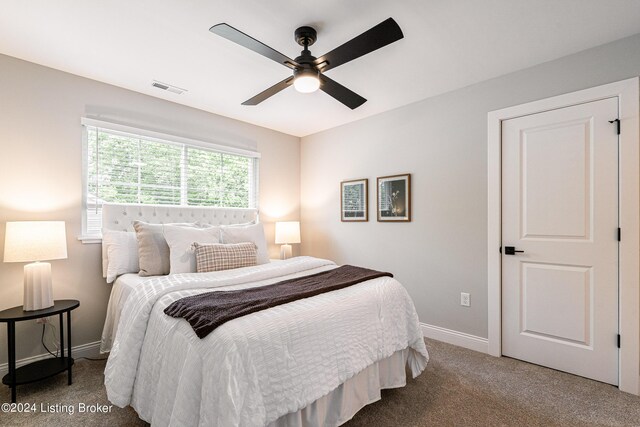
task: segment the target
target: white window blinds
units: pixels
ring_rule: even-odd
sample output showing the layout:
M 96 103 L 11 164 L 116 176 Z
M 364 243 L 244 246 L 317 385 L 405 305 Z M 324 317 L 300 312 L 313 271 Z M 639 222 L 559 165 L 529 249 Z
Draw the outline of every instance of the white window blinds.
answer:
M 101 206 L 103 202 L 173 205 L 194 205 L 224 207 L 257 208 L 258 162 L 257 153 L 245 155 L 208 148 L 204 146 L 181 142 L 182 138 L 164 139 L 141 134 L 150 132 L 140 131 L 140 134 L 85 123 L 86 158 L 86 208 L 85 235 L 99 235 L 101 231 Z

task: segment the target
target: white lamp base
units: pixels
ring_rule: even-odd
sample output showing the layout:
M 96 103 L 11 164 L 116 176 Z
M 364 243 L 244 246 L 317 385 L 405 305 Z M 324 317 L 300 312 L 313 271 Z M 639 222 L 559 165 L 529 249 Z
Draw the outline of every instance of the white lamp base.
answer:
M 51 264 L 44 262 L 37 262 L 24 265 L 24 284 L 23 311 L 33 311 L 51 307 L 54 305 L 53 299 L 51 275 Z
M 282 244 L 281 247 L 280 255 L 282 260 L 284 260 L 292 257 L 292 246 L 289 244 Z

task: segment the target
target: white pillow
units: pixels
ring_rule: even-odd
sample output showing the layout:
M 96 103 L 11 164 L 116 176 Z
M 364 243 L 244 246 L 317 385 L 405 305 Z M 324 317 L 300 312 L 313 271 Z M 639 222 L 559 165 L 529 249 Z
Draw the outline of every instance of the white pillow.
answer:
M 107 264 L 106 279 L 107 283 L 111 283 L 120 275 L 128 273 L 139 273 L 138 249 L 138 245 L 135 232 L 119 231 L 103 231 L 102 240 L 107 258 Z
M 222 243 L 226 244 L 233 243 L 253 242 L 257 248 L 257 264 L 264 264 L 269 262 L 269 258 L 267 244 L 262 223 L 245 226 L 231 225 L 233 226 L 222 226 L 221 231 Z
M 196 259 L 195 254 L 192 248 L 193 243 L 209 244 L 220 243 L 220 227 L 215 226 L 207 228 L 190 228 L 171 225 L 163 225 L 163 233 L 170 250 L 170 274 L 196 272 Z

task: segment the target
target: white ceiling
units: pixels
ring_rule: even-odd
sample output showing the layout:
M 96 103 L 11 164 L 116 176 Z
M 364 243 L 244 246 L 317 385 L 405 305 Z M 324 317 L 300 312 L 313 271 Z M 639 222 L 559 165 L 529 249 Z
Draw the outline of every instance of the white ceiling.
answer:
M 208 0 L 118 0 L 98 1 L 76 0 L 0 0 L 0 53 L 298 136 L 304 136 L 408 104 L 429 97 L 596 46 L 640 32 L 640 0 L 348 0 L 295 1 L 291 0 L 246 0 L 238 1 Z M 321 91 L 311 94 L 299 94 L 291 87 L 255 107 L 241 106 L 242 102 L 288 76 L 290 71 L 274 62 L 209 32 L 209 27 L 224 21 L 294 59 L 302 49 L 293 40 L 293 32 L 298 26 L 311 25 L 318 30 L 318 40 L 310 49 L 318 57 L 389 17 L 393 17 L 404 31 L 405 39 L 327 72 L 328 76 L 368 99 L 364 105 L 352 111 Z M 165 92 L 151 86 L 152 79 L 189 89 L 181 95 Z

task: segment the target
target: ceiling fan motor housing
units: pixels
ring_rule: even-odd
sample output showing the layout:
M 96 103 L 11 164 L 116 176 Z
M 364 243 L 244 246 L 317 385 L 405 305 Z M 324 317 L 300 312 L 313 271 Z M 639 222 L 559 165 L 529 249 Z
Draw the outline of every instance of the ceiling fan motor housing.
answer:
M 317 33 L 315 29 L 311 27 L 307 26 L 303 26 L 296 29 L 294 33 L 294 36 L 297 43 L 302 46 L 310 46 L 314 44 L 317 39 Z
M 315 69 L 315 68 L 308 64 L 302 64 L 303 66 L 294 70 L 293 73 L 294 78 L 305 76 L 312 76 L 316 78 L 318 78 L 319 74 L 318 70 Z

